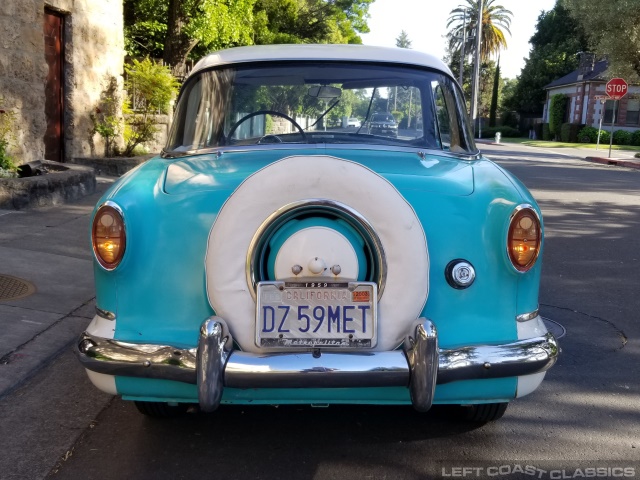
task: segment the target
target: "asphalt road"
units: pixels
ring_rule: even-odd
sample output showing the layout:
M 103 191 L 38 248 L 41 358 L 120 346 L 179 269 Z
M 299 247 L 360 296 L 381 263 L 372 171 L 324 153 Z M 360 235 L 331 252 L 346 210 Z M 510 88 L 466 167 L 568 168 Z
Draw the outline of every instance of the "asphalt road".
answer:
M 640 241 L 640 170 L 591 164 L 556 151 L 549 152 L 521 146 L 483 146 L 484 153 L 521 178 L 539 200 L 545 219 L 546 237 L 540 305 L 542 315 L 565 326 L 567 334 L 561 339 L 562 355 L 537 392 L 511 403 L 503 420 L 480 427 L 452 422 L 445 408 L 421 415 L 409 408 L 349 406 L 324 408 L 296 407 L 222 407 L 211 415 L 192 413 L 176 420 L 154 421 L 140 415 L 132 404 L 94 392 L 72 354 L 66 352 L 25 386 L 0 401 L 5 446 L 11 434 L 17 443 L 31 445 L 14 459 L 19 468 L 0 474 L 0 478 L 41 478 L 48 473 L 54 479 L 142 479 L 219 478 L 246 479 L 410 479 L 433 478 L 574 478 L 578 469 L 600 468 L 599 476 L 609 478 L 622 474 L 640 476 Z M 528 466 L 530 475 L 512 474 Z

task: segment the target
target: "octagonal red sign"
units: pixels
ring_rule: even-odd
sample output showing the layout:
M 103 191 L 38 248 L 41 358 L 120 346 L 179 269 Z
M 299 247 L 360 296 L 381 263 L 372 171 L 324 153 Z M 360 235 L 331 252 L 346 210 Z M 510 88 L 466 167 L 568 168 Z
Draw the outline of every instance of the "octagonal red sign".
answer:
M 628 84 L 624 79 L 620 78 L 612 78 L 606 85 L 606 93 L 611 99 L 618 100 L 625 96 L 628 90 Z

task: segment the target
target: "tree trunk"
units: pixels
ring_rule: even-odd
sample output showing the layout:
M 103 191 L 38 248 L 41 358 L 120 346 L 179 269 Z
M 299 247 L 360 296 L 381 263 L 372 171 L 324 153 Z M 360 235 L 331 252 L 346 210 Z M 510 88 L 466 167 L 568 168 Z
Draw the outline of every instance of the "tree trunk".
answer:
M 189 18 L 184 8 L 184 2 L 180 0 L 170 0 L 168 10 L 167 34 L 165 40 L 165 45 L 163 53 L 163 60 L 166 65 L 170 66 L 173 74 L 181 79 L 186 75 L 186 60 L 189 53 L 194 48 L 198 41 L 190 38 L 183 32 L 185 28 Z
M 498 63 L 495 71 L 493 87 L 490 109 L 489 126 L 494 127 L 496 126 L 496 122 L 498 102 L 498 94 L 500 78 L 500 65 L 498 59 Z

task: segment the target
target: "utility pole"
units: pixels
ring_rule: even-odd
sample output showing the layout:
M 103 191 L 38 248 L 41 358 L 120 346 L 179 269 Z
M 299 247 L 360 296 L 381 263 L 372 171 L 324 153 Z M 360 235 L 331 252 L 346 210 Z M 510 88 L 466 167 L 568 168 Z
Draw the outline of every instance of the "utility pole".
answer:
M 478 110 L 477 106 L 478 100 L 479 78 L 480 72 L 480 59 L 481 41 L 482 27 L 483 5 L 483 0 L 478 0 L 478 14 L 476 30 L 476 43 L 474 59 L 474 68 L 472 92 L 471 103 L 471 115 L 474 134 L 476 131 L 476 123 L 478 116 Z
M 465 7 L 463 21 L 462 41 L 461 45 L 460 62 L 459 83 L 462 88 L 463 81 L 464 61 L 465 54 L 466 34 L 466 22 L 467 16 L 466 18 L 467 11 Z

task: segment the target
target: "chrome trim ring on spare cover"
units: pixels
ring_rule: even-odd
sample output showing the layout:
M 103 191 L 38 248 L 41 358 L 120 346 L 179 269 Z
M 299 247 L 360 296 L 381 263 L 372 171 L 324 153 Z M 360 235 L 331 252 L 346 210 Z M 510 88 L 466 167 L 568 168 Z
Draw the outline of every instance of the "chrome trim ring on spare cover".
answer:
M 252 297 L 256 300 L 257 283 L 263 279 L 260 265 L 263 259 L 263 251 L 271 236 L 281 226 L 289 220 L 299 215 L 313 213 L 334 215 L 344 220 L 357 230 L 367 245 L 371 256 L 368 260 L 375 269 L 375 278 L 364 280 L 376 282 L 378 289 L 378 301 L 382 298 L 387 276 L 387 264 L 386 257 L 381 241 L 373 227 L 366 218 L 354 209 L 342 203 L 326 199 L 305 199 L 285 205 L 268 217 L 257 230 L 250 243 L 246 261 L 246 278 Z

